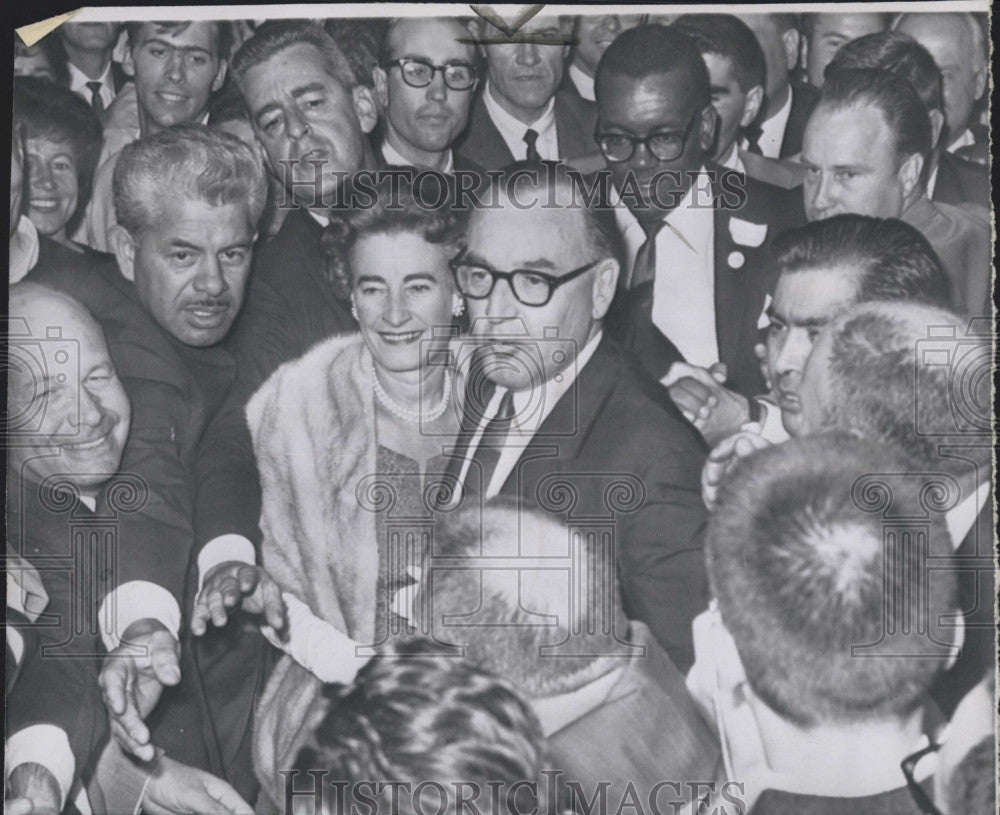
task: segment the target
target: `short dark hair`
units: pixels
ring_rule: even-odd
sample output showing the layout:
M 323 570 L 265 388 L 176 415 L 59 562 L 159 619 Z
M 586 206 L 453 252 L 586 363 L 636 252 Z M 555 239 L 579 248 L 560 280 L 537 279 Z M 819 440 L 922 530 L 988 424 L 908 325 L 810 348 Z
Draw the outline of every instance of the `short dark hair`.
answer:
M 898 219 L 886 219 L 856 214 L 840 214 L 785 231 L 775 239 L 773 250 L 779 272 L 785 274 L 831 267 L 846 267 L 857 271 L 858 302 L 908 300 L 944 307 L 951 301 L 947 278 L 940 261 L 927 239 L 914 227 Z
M 943 471 L 961 478 L 968 473 L 971 460 L 985 476 L 990 473 L 992 446 L 987 442 L 991 416 L 989 336 L 968 335 L 966 319 L 944 308 L 902 301 L 856 304 L 839 316 L 827 327 L 831 341 L 827 360 L 814 355 L 809 364 L 826 364 L 831 398 L 825 406 L 821 424 L 828 429 L 855 433 L 867 439 L 892 444 L 905 451 L 927 471 Z M 963 447 L 961 458 L 942 454 L 940 448 L 947 443 Z M 954 340 L 941 335 L 950 330 Z
M 706 66 L 694 41 L 676 27 L 653 24 L 645 24 L 622 32 L 607 48 L 598 63 L 595 73 L 595 90 L 599 107 L 600 105 L 602 79 L 610 74 L 639 79 L 658 74 L 667 74 L 678 70 L 686 72 L 689 78 L 688 91 L 697 106 L 705 106 L 711 103 L 710 82 Z
M 896 31 L 884 31 L 863 36 L 844 44 L 825 68 L 824 75 L 826 80 L 838 71 L 856 69 L 877 69 L 891 72 L 910 81 L 928 110 L 944 111 L 944 105 L 941 73 L 931 54 L 915 40 L 909 36 Z
M 225 61 L 229 59 L 235 41 L 235 37 L 232 23 L 224 20 L 209 21 L 214 25 L 216 54 L 220 60 Z M 156 27 L 157 32 L 180 33 L 187 29 L 194 21 L 148 21 Z M 130 48 L 135 46 L 143 25 L 147 24 L 147 21 L 125 22 L 128 43 Z
M 845 69 L 834 73 L 825 81 L 817 108 L 840 110 L 857 106 L 872 106 L 880 111 L 894 136 L 897 155 L 905 158 L 916 153 L 926 157 L 932 148 L 931 127 L 927 109 L 917 93 L 913 84 L 906 79 L 888 71 L 873 69 Z
M 324 690 L 327 707 L 322 719 L 298 754 L 294 766 L 299 773 L 322 769 L 346 784 L 345 810 L 329 809 L 329 815 L 343 815 L 357 810 L 352 807 L 354 788 L 381 781 L 381 786 L 371 791 L 378 811 L 392 811 L 405 815 L 421 812 L 420 805 L 399 788 L 390 793 L 389 782 L 411 785 L 411 795 L 423 783 L 445 787 L 445 801 L 435 801 L 435 810 L 452 815 L 465 811 L 451 791 L 463 782 L 485 791 L 487 781 L 499 785 L 503 792 L 498 798 L 508 806 L 496 814 L 530 812 L 535 802 L 530 785 L 537 784 L 546 765 L 546 750 L 542 730 L 535 714 L 510 683 L 455 655 L 446 656 L 428 640 L 414 639 L 382 652 L 366 664 L 350 685 L 328 685 Z M 391 808 L 389 795 L 400 806 Z
M 337 44 L 320 23 L 300 20 L 276 20 L 266 22 L 256 29 L 255 33 L 241 45 L 233 57 L 231 64 L 231 74 L 242 91 L 243 78 L 249 69 L 264 62 L 285 49 L 300 44 L 311 44 L 320 51 L 326 72 L 348 92 L 359 84 L 351 65 Z
M 925 546 L 895 545 L 883 539 L 885 520 L 881 511 L 869 510 L 870 496 L 891 474 L 912 472 L 913 464 L 896 450 L 844 434 L 797 439 L 759 451 L 738 464 L 722 485 L 717 508 L 709 520 L 706 537 L 708 574 L 724 625 L 733 638 L 752 691 L 781 717 L 807 728 L 823 722 L 847 723 L 910 713 L 948 663 L 940 644 L 954 641 L 954 628 L 943 628 L 940 617 L 956 610 L 955 575 L 951 570 L 936 571 L 919 589 L 914 577 L 926 577 L 925 559 L 951 556 L 951 543 L 942 513 L 921 512 L 921 480 L 893 479 L 893 512 L 930 518 Z M 906 638 L 907 657 L 896 656 L 894 650 L 859 658 L 853 647 L 878 644 L 889 648 L 901 640 L 904 619 L 914 626 L 929 623 L 929 632 Z
M 352 68 L 357 84 L 370 88 L 374 87 L 373 69 L 381 64 L 380 52 L 390 27 L 390 21 L 383 19 L 331 18 L 324 21 L 324 28 L 343 53 Z
M 760 44 L 750 28 L 740 18 L 727 14 L 686 14 L 674 21 L 672 25 L 692 39 L 702 55 L 711 54 L 729 59 L 733 64 L 740 90 L 745 93 L 756 86 L 764 86 L 766 78 L 766 63 Z
M 72 233 L 80 222 L 91 194 L 93 178 L 103 143 L 103 133 L 100 121 L 91 106 L 75 93 L 46 79 L 28 76 L 16 76 L 14 80 L 13 101 L 16 119 L 23 122 L 27 139 L 44 138 L 68 145 L 75 158 L 78 189 L 77 208 L 67 223 L 67 232 Z
M 16 34 L 14 39 L 15 49 L 15 56 L 33 56 L 40 51 L 46 58 L 52 67 L 54 75 L 54 81 L 61 86 L 69 88 L 70 83 L 70 76 L 68 64 L 68 57 L 61 39 L 57 36 L 46 36 L 41 39 L 31 46 L 26 45 Z
M 372 188 L 372 206 L 335 210 L 321 240 L 327 276 L 340 297 L 347 299 L 352 288 L 350 261 L 351 250 L 361 237 L 372 234 L 416 233 L 429 243 L 446 246 L 453 255 L 458 253 L 465 232 L 467 215 L 449 200 L 442 204 L 439 198 L 440 188 L 436 183 L 414 184 L 416 173 L 410 168 L 393 168 L 381 172 Z
M 800 21 L 799 27 L 802 35 L 810 40 L 815 30 L 815 25 L 817 18 L 833 12 L 813 12 L 811 13 L 802 13 L 799 15 Z M 877 13 L 882 19 L 883 28 L 888 28 L 892 19 L 892 13 Z M 865 13 L 873 13 L 871 12 L 862 12 Z

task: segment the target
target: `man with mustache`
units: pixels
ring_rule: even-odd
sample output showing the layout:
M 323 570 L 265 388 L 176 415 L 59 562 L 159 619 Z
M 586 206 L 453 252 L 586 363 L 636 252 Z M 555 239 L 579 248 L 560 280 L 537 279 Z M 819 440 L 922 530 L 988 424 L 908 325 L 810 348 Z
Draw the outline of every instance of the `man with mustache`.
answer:
M 126 24 L 129 43 L 122 69 L 133 78 L 137 103 L 138 129 L 110 127 L 105 131 L 105 140 L 84 225 L 75 237 L 95 249 L 106 252 L 113 251 L 108 232 L 117 223 L 112 188 L 114 171 L 120 151 L 126 144 L 177 124 L 189 122 L 206 123 L 209 99 L 224 83 L 232 40 L 232 31 L 228 22 L 159 22 Z
M 458 151 L 487 170 L 499 169 L 516 160 L 569 160 L 593 153 L 593 110 L 588 110 L 579 96 L 558 89 L 563 79 L 573 18 L 536 16 L 524 24 L 512 38 L 502 35 L 499 30 L 485 23 L 481 25 L 481 46 L 487 65 L 487 79 L 472 108 L 469 126 L 455 146 Z
M 399 19 L 390 24 L 382 46 L 379 66 L 373 70 L 376 95 L 385 113 L 384 127 L 385 136 L 381 146 L 382 159 L 391 166 L 411 166 L 447 173 L 453 170 L 482 170 L 479 166 L 452 151 L 451 146 L 468 123 L 469 109 L 478 81 L 475 52 L 472 45 L 458 41 L 470 34 L 458 20 L 442 18 Z
M 148 499 L 140 511 L 120 519 L 119 536 L 129 544 L 120 551 L 115 583 L 103 610 L 115 608 L 114 625 L 103 637 L 111 656 L 121 656 L 122 640 L 149 647 L 150 660 L 109 658 L 102 676 L 106 702 L 112 714 L 114 735 L 144 759 L 152 758 L 153 749 L 139 715 L 153 705 L 163 686 L 179 682 L 178 641 L 186 566 L 193 538 L 195 456 L 208 421 L 222 402 L 236 374 L 231 354 L 220 345 L 241 308 L 250 267 L 251 252 L 266 194 L 265 174 L 257 153 L 234 136 L 191 124 L 168 129 L 123 148 L 115 174 L 115 202 L 120 221 L 109 233 L 117 263 L 87 270 L 52 264 L 34 269 L 28 279 L 54 286 L 82 302 L 100 322 L 133 408 L 132 430 L 123 457 L 122 470 L 138 475 L 148 487 Z M 160 746 L 182 750 L 187 763 L 207 765 L 197 725 L 179 714 L 168 717 L 171 730 L 157 735 Z M 145 739 L 125 735 L 133 725 Z

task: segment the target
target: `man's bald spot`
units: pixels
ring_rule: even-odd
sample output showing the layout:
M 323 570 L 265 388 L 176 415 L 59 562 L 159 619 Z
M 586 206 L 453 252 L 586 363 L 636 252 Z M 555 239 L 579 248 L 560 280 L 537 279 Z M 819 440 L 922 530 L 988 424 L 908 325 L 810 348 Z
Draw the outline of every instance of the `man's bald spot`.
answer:
M 408 32 L 417 28 L 431 26 L 437 26 L 451 30 L 454 34 L 454 40 L 471 37 L 469 31 L 459 20 L 452 18 L 434 17 L 436 18 L 397 18 L 390 23 L 386 36 L 386 53 L 391 54 L 405 45 L 405 37 Z M 474 56 L 473 45 L 469 43 L 465 43 L 470 59 Z
M 946 26 L 953 26 L 964 31 L 969 38 L 967 45 L 972 57 L 978 65 L 984 63 L 987 57 L 987 52 L 985 34 L 975 17 L 970 12 L 912 12 L 901 15 L 897 21 L 894 28 L 904 33 L 915 30 L 940 31 Z
M 68 295 L 46 285 L 28 281 L 21 281 L 9 287 L 9 316 L 26 319 L 33 336 L 38 336 L 42 326 L 60 325 L 66 317 L 66 322 L 77 320 L 84 325 L 97 331 L 101 331 L 99 324 L 86 308 L 76 300 Z

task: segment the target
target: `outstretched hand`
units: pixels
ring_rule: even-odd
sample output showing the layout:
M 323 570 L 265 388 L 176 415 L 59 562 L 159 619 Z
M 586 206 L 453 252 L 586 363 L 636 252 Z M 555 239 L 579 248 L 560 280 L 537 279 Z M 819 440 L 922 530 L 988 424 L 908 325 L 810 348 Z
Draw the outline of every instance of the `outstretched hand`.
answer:
M 191 631 L 196 636 L 201 636 L 207 631 L 209 621 L 218 628 L 226 625 L 232 612 L 238 608 L 253 614 L 263 614 L 268 625 L 280 632 L 285 625 L 286 609 L 279 586 L 262 567 L 239 561 L 227 561 L 216 566 L 208 572 L 195 602 L 191 620 Z

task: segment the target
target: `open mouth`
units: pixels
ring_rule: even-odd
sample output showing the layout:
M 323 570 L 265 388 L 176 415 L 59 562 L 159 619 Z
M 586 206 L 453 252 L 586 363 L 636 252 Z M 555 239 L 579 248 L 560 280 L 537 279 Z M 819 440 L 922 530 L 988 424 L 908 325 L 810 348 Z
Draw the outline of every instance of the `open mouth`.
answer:
M 59 206 L 60 202 L 56 199 L 47 199 L 42 198 L 38 199 L 32 199 L 30 203 L 31 208 L 36 209 L 42 212 L 51 212 L 56 210 Z
M 100 447 L 108 438 L 110 434 L 110 430 L 98 438 L 91 441 L 81 442 L 70 444 L 65 444 L 61 445 L 62 449 L 71 452 L 80 452 L 94 449 Z
M 379 332 L 379 336 L 387 343 L 391 345 L 402 345 L 411 343 L 416 341 L 423 335 L 424 331 L 412 331 L 408 332 Z
M 162 101 L 169 105 L 180 105 L 186 103 L 188 97 L 184 95 L 161 91 L 156 93 L 156 96 Z
M 778 396 L 779 406 L 784 411 L 796 413 L 801 411 L 801 402 L 798 395 L 794 392 L 785 390 L 778 390 Z
M 186 311 L 193 319 L 195 323 L 203 327 L 216 327 L 224 321 L 229 310 L 228 306 L 218 305 L 220 306 L 197 306 L 189 307 Z

